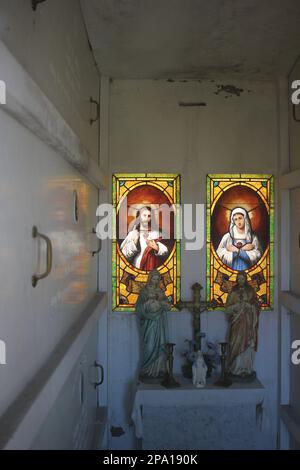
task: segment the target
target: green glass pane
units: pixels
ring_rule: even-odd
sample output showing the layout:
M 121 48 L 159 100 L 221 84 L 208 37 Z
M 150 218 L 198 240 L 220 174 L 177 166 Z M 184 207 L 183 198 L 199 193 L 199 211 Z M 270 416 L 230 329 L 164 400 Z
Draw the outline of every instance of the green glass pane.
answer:
M 245 174 L 241 173 L 240 176 L 240 177 L 244 179 L 259 180 L 264 180 L 264 179 L 268 180 L 273 175 L 267 174 Z
M 139 177 L 146 177 L 146 173 L 116 173 L 114 176 L 119 179 L 127 179 L 134 178 L 132 179 Z
M 270 179 L 270 204 L 273 208 L 274 206 L 274 179 L 273 175 Z
M 146 176 L 150 178 L 170 179 L 174 179 L 178 176 L 177 174 L 169 173 L 147 173 Z M 138 176 L 142 176 L 144 175 L 140 175 Z
M 213 180 L 219 180 L 217 179 L 223 180 L 236 179 L 241 177 L 241 174 L 237 173 L 232 173 L 234 174 L 208 174 L 208 177 L 212 179 Z

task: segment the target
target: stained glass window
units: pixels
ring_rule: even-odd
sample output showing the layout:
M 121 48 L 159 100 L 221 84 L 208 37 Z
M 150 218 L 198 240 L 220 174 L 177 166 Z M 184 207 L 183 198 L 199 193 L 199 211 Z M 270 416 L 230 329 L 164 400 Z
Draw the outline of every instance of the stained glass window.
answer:
M 161 273 L 166 295 L 172 304 L 176 304 L 180 298 L 180 239 L 176 237 L 176 205 L 180 203 L 180 176 L 173 174 L 158 174 L 144 173 L 142 174 L 114 174 L 112 195 L 113 203 L 116 213 L 114 223 L 115 238 L 112 243 L 112 309 L 119 311 L 133 311 L 139 292 L 147 280 L 149 271 L 155 268 Z M 164 230 L 163 221 L 164 209 L 171 215 L 168 224 L 168 235 Z M 142 231 L 141 227 L 145 222 L 145 217 L 151 217 L 151 229 Z
M 274 200 L 273 179 L 272 175 L 248 174 L 209 174 L 207 178 L 207 283 L 207 300 L 217 300 L 224 305 L 228 295 L 236 281 L 238 271 L 246 271 L 248 282 L 255 288 L 262 309 L 273 309 L 274 271 Z

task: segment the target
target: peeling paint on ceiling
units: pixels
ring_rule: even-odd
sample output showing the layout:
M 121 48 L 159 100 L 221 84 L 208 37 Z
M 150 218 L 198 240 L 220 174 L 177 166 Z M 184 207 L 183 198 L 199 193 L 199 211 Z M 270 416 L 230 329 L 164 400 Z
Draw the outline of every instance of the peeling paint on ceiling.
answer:
M 117 78 L 187 79 L 219 77 L 266 79 L 287 75 L 300 52 L 300 0 L 294 0 L 135 0 L 80 0 L 90 42 L 101 74 Z
M 223 92 L 224 94 L 225 92 L 225 98 L 230 97 L 234 95 L 236 96 L 240 96 L 244 91 L 244 89 L 239 88 L 234 85 L 230 85 L 230 84 L 228 85 L 216 85 L 217 89 L 218 90 L 214 93 L 217 95 Z

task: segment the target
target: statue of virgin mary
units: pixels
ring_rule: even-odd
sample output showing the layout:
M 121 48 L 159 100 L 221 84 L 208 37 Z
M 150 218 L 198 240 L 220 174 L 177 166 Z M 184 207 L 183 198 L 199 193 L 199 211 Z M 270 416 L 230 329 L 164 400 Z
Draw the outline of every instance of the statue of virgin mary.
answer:
M 259 241 L 257 236 L 253 234 L 250 220 L 248 212 L 243 208 L 237 207 L 231 211 L 229 231 L 223 236 L 217 250 L 217 254 L 224 264 L 233 269 L 239 271 L 243 271 L 248 269 L 255 265 L 258 262 L 262 255 Z
M 167 371 L 166 342 L 167 344 L 167 312 L 171 309 L 171 305 L 166 296 L 164 291 L 161 287 L 161 274 L 154 268 L 149 274 L 146 285 L 141 290 L 136 305 L 136 312 L 139 319 L 142 351 L 142 361 L 140 371 L 140 377 L 141 381 L 154 382 L 164 377 Z

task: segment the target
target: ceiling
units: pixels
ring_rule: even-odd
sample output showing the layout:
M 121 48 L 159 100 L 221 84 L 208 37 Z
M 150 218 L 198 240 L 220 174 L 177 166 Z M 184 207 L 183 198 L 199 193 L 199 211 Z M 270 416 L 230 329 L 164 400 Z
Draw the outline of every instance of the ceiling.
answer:
M 300 0 L 80 0 L 90 42 L 101 74 L 116 78 L 170 78 L 175 79 L 210 78 L 223 76 L 265 79 L 287 75 L 300 52 Z

